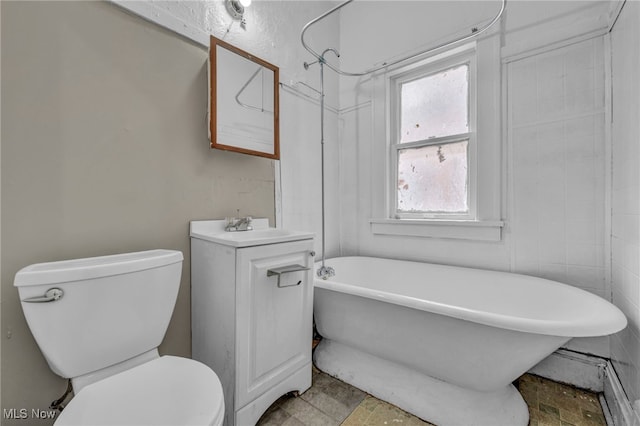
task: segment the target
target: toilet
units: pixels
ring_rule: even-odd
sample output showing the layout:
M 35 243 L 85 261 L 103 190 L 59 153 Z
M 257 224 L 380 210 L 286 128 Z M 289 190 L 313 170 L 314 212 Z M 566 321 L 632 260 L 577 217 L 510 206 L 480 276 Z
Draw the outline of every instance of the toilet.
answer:
M 160 356 L 157 349 L 164 337 L 176 302 L 181 277 L 183 254 L 173 250 L 152 250 L 140 252 L 30 265 L 16 273 L 14 284 L 18 289 L 22 307 L 30 329 L 51 370 L 60 376 L 71 379 L 74 396 L 56 420 L 55 426 L 78 425 L 173 425 L 222 426 L 224 415 L 223 390 L 219 379 L 209 367 L 195 360 L 173 356 Z

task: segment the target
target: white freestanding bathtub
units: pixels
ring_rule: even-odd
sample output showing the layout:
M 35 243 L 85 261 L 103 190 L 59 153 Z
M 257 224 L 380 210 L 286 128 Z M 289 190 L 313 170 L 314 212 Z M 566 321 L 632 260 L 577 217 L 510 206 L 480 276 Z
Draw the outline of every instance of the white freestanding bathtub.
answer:
M 319 369 L 439 426 L 454 425 L 470 426 L 527 425 L 529 416 L 525 402 L 511 383 L 521 375 L 573 337 L 610 335 L 625 328 L 627 320 L 620 310 L 606 300 L 580 289 L 545 279 L 510 273 L 368 257 L 345 257 L 327 260 L 326 265 L 334 268 L 337 274 L 327 280 L 315 278 L 314 312 L 317 328 L 323 339 L 314 352 L 314 361 Z

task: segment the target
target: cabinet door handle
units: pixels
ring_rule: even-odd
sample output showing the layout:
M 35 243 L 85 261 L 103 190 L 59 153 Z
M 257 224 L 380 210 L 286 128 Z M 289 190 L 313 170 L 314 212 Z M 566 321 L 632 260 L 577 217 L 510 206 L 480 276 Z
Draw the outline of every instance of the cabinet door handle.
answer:
M 282 288 L 283 287 L 297 286 L 303 281 L 298 281 L 297 284 L 291 285 L 281 285 L 280 278 L 284 274 L 302 271 L 307 271 L 311 268 L 296 264 L 293 265 L 289 265 L 281 267 L 269 269 L 267 271 L 267 277 L 277 276 L 277 286 Z

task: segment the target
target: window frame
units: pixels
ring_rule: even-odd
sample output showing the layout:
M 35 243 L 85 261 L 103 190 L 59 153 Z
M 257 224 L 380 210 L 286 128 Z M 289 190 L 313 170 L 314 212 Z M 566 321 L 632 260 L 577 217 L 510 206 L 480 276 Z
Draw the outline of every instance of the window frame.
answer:
M 386 78 L 388 106 L 388 161 L 387 165 L 388 175 L 388 217 L 394 219 L 451 220 L 461 220 L 474 221 L 478 219 L 477 203 L 477 63 L 475 43 L 419 61 L 399 68 L 388 74 Z M 468 140 L 467 155 L 467 213 L 427 212 L 399 212 L 398 207 L 398 155 L 400 150 L 445 144 Z M 400 107 L 401 89 L 403 84 L 422 78 L 438 74 L 448 69 L 454 68 L 463 65 L 468 65 L 468 132 L 416 141 L 400 143 L 401 135 L 401 111 Z

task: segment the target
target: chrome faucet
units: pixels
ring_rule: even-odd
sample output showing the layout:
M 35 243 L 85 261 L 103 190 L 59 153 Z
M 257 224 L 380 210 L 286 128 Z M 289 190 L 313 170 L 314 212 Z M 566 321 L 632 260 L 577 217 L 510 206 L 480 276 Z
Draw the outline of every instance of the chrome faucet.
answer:
M 333 267 L 323 265 L 316 271 L 318 277 L 324 280 L 326 280 L 331 277 L 335 276 L 335 271 Z
M 252 217 L 248 215 L 247 217 L 243 217 L 227 218 L 227 222 L 225 226 L 225 231 L 229 232 L 242 231 L 249 231 L 253 229 L 251 225 L 252 221 Z

